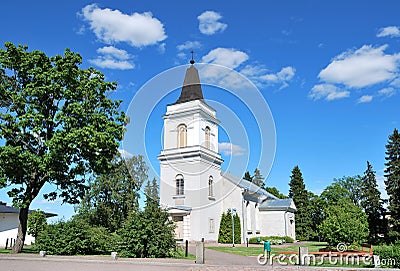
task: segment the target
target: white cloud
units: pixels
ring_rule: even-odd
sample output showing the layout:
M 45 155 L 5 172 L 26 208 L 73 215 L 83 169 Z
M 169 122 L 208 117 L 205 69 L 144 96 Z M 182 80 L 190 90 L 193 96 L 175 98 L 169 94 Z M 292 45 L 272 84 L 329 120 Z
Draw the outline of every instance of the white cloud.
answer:
M 385 182 L 386 178 L 383 176 L 379 174 L 376 174 L 376 178 L 378 186 L 378 190 L 381 192 L 381 198 L 384 199 L 388 199 L 387 191 L 386 190 L 386 186 L 384 182 Z
M 318 84 L 320 85 L 315 85 L 312 89 L 309 94 L 309 98 L 315 100 L 326 99 L 324 100 L 330 101 L 338 99 L 346 98 L 350 96 L 350 92 L 345 90 L 340 89 L 334 85 L 330 84 Z
M 113 47 L 114 46 L 107 46 L 97 49 L 97 53 L 110 56 L 111 57 L 122 60 L 126 60 L 130 58 L 130 56 L 127 52 L 127 51 Z
M 202 57 L 202 62 L 222 65 L 232 69 L 234 69 L 241 65 L 241 64 L 249 59 L 249 56 L 245 53 L 241 51 L 230 48 L 217 48 L 212 50 L 208 53 L 208 54 Z
M 384 37 L 388 36 L 393 37 L 400 37 L 400 28 L 397 26 L 387 26 L 389 27 L 385 27 L 378 30 L 377 37 Z
M 94 32 L 98 39 L 107 44 L 122 42 L 126 42 L 132 46 L 139 47 L 155 44 L 164 40 L 167 38 L 163 24 L 149 12 L 141 13 L 125 14 L 118 10 L 113 10 L 108 8 L 102 9 L 95 4 L 91 4 L 84 7 L 81 14 L 84 20 L 89 22 L 91 30 Z
M 391 80 L 395 78 L 400 58 L 400 54 L 389 55 L 391 54 L 384 54 L 384 50 L 388 47 L 386 45 L 375 48 L 368 45 L 364 45 L 359 49 L 355 51 L 346 51 L 338 56 L 324 69 L 319 73 L 319 77 L 322 81 L 333 84 L 341 84 L 351 88 L 360 88 Z
M 106 46 L 101 48 L 97 49 L 97 53 L 101 54 L 95 59 L 88 60 L 89 62 L 101 68 L 116 69 L 125 70 L 130 69 L 134 69 L 135 65 L 129 61 L 132 57 L 127 51 L 110 46 Z
M 177 50 L 180 51 L 193 49 L 197 49 L 201 47 L 201 43 L 197 41 L 187 41 L 182 44 L 176 46 Z
M 397 91 L 396 90 L 396 89 L 389 87 L 387 88 L 385 88 L 378 91 L 378 93 L 380 96 L 391 97 L 395 95 Z
M 164 54 L 166 50 L 166 43 L 162 43 L 158 46 L 158 50 L 160 54 Z
M 358 103 L 368 103 L 372 101 L 373 100 L 373 96 L 369 95 L 365 95 L 361 96 L 358 100 Z
M 288 85 L 288 81 L 289 81 L 294 77 L 295 73 L 295 68 L 291 67 L 292 66 L 288 66 L 283 68 L 277 73 L 272 73 L 266 74 L 260 77 L 261 80 L 266 82 L 268 84 L 282 84 L 281 89 L 287 87 Z
M 211 35 L 215 34 L 217 32 L 222 32 L 227 28 L 227 24 L 219 22 L 219 21 L 222 17 L 219 13 L 212 11 L 206 11 L 197 17 L 199 21 L 199 29 L 202 34 Z
M 246 53 L 232 48 L 220 48 L 222 47 L 211 50 L 207 55 L 202 57 L 202 62 L 221 65 L 235 70 L 241 74 L 242 76 L 235 75 L 235 73 L 227 73 L 226 70 L 222 71 L 215 67 L 206 67 L 208 68 L 202 71 L 204 72 L 202 76 L 212 80 L 213 83 L 218 83 L 228 87 L 233 86 L 236 88 L 249 88 L 249 82 L 244 78 L 248 78 L 251 82 L 260 87 L 264 87 L 279 84 L 281 85 L 280 89 L 288 86 L 288 82 L 293 79 L 295 72 L 295 68 L 289 66 L 282 68 L 279 72 L 275 73 L 268 72 L 268 71 L 264 66 L 256 64 L 243 64 L 250 58 Z
M 241 146 L 237 145 L 227 142 L 221 142 L 218 144 L 219 150 L 219 151 L 225 155 L 234 156 L 240 156 L 244 154 L 245 152 L 245 148 L 244 150 Z

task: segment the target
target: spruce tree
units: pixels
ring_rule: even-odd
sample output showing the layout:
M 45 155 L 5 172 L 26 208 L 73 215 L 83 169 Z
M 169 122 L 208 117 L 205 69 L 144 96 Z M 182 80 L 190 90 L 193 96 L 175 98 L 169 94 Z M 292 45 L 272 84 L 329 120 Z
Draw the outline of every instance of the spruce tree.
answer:
M 390 235 L 396 239 L 400 239 L 400 136 L 397 129 L 394 129 L 394 133 L 389 136 L 387 145 L 386 146 L 386 155 L 385 159 L 388 161 L 385 164 L 385 175 L 384 175 L 387 179 L 385 180 L 386 190 L 389 197 L 389 204 L 388 208 L 390 212 L 390 219 L 389 223 L 391 224 Z
M 361 205 L 367 215 L 367 219 L 369 227 L 370 237 L 376 237 L 379 232 L 380 226 L 382 223 L 381 216 L 383 208 L 380 197 L 381 195 L 380 191 L 377 189 L 378 185 L 376 180 L 375 173 L 371 164 L 367 160 L 367 168 L 361 180 L 362 180 L 361 190 L 362 192 L 361 201 Z
M 252 182 L 261 188 L 264 188 L 265 184 L 264 186 L 264 178 L 261 173 L 259 169 L 257 167 L 254 171 L 254 175 L 252 179 Z
M 289 184 L 289 197 L 294 199 L 293 200 L 297 209 L 296 218 L 296 235 L 298 239 L 307 240 L 312 239 L 314 235 L 315 231 L 312 230 L 312 216 L 310 212 L 309 204 L 308 199 L 308 192 L 305 188 L 305 186 L 302 174 L 298 166 L 295 166 L 292 171 Z

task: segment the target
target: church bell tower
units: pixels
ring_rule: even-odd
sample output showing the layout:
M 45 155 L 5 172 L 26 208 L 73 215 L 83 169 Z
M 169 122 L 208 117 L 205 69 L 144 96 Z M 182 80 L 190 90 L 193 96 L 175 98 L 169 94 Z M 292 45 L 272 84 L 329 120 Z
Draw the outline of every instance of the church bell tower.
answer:
M 216 116 L 216 111 L 204 101 L 203 94 L 198 71 L 192 59 L 187 69 L 179 98 L 176 102 L 167 106 L 167 110 L 164 116 L 164 137 L 163 148 L 158 158 L 160 162 L 160 202 L 162 206 L 176 211 L 172 215 L 179 229 L 179 222 L 186 220 L 185 225 L 195 223 L 201 223 L 201 221 L 190 221 L 190 214 L 195 210 L 211 204 L 218 198 L 217 184 L 221 177 L 221 165 L 223 161 L 218 151 L 218 127 L 219 121 Z M 190 236 L 182 230 L 182 239 L 193 239 L 197 236 Z M 197 233 L 191 231 L 192 235 Z

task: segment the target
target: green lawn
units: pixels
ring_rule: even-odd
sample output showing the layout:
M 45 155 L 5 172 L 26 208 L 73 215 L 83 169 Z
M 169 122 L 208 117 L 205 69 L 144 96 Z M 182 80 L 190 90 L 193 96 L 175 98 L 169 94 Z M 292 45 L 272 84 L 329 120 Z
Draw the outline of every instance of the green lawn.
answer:
M 39 253 L 39 251 L 35 249 L 31 246 L 24 246 L 23 251 L 22 249 L 22 253 L 30 254 L 34 254 Z M 11 254 L 12 252 L 11 248 L 7 248 L 9 249 L 0 249 L 0 254 Z
M 260 245 L 256 247 L 244 247 L 240 246 L 232 247 L 224 247 L 220 246 L 206 247 L 209 249 L 225 252 L 239 255 L 248 256 L 257 256 L 262 253 L 263 253 L 263 247 L 260 243 Z M 300 245 L 296 245 L 295 243 L 292 245 L 280 245 L 272 246 L 271 250 L 271 254 L 278 254 L 279 251 L 298 251 Z M 308 247 L 309 251 L 319 251 L 319 249 L 327 246 L 327 243 L 323 242 L 308 242 L 306 243 L 302 243 L 301 246 L 304 247 Z
M 195 260 L 196 258 L 196 256 L 192 254 L 189 253 L 187 258 L 186 256 L 185 258 L 185 251 L 181 249 L 178 249 L 176 254 L 174 258 L 181 259 L 186 259 Z
M 208 247 L 206 248 L 218 251 L 240 255 L 245 256 L 257 256 L 263 253 L 263 245 L 255 246 L 250 247 L 240 246 L 233 247 L 229 246 L 228 247 L 218 246 Z M 275 245 L 271 247 L 271 254 L 278 255 L 280 251 L 298 251 L 299 247 L 308 247 L 308 251 L 319 251 L 319 249 L 327 246 L 327 243 L 323 242 L 304 242 L 306 243 L 297 244 L 295 243 L 291 245 Z M 328 266 L 335 267 L 371 267 L 367 264 L 363 264 L 360 259 L 360 265 L 354 264 L 346 264 L 344 258 L 341 263 L 338 258 L 336 263 L 329 262 L 329 261 L 326 257 L 323 264 L 320 263 L 320 260 L 317 259 L 314 265 L 319 266 L 330 267 Z M 289 263 L 288 259 L 283 261 L 284 262 Z M 332 260 L 335 261 L 335 259 Z

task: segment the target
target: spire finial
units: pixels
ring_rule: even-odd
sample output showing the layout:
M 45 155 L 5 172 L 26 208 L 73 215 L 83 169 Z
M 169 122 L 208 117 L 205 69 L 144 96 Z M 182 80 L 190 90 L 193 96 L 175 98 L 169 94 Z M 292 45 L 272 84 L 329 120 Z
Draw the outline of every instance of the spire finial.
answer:
M 195 63 L 194 58 L 194 52 L 192 49 L 191 53 L 192 55 L 192 59 L 190 60 L 190 64 L 194 65 L 193 64 Z

